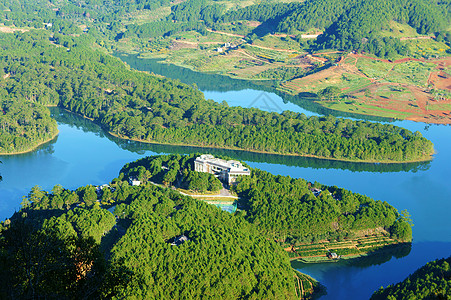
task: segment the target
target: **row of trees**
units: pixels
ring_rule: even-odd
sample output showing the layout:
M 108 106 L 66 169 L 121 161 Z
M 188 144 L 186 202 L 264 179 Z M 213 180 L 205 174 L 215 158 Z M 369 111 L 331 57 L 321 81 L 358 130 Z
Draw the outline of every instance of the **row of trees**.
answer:
M 165 79 L 138 72 L 127 70 L 119 60 L 90 49 L 88 36 L 76 39 L 76 43 L 70 50 L 50 44 L 45 33 L 24 33 L 13 35 L 1 35 L 0 66 L 9 77 L 4 81 L 9 93 L 17 97 L 31 97 L 41 104 L 57 104 L 64 108 L 92 119 L 114 134 L 125 138 L 164 143 L 222 147 L 287 154 L 312 155 L 324 158 L 369 161 L 406 161 L 427 160 L 433 152 L 433 145 L 418 132 L 414 133 L 395 126 L 339 119 L 332 117 L 311 117 L 287 111 L 281 114 L 264 112 L 253 108 L 229 107 L 226 102 L 220 103 L 205 99 L 200 91 L 174 80 Z

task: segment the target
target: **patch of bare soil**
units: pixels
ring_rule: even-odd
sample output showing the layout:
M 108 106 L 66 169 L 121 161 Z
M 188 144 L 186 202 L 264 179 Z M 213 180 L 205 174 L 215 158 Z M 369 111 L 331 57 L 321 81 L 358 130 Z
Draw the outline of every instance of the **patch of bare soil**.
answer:
M 198 47 L 198 43 L 188 41 L 178 40 L 173 41 L 173 42 L 171 50 L 178 50 L 186 48 L 195 49 Z
M 15 31 L 26 32 L 30 30 L 24 29 L 11 27 L 5 26 L 0 26 L 0 32 L 7 33 L 14 33 Z
M 257 27 L 261 25 L 261 22 L 255 21 L 247 21 L 246 25 L 250 26 L 251 27 Z
M 434 87 L 438 89 L 451 90 L 451 77 L 446 73 L 442 71 L 437 71 L 439 72 L 432 72 L 430 75 L 429 79 L 429 83 L 433 85 Z

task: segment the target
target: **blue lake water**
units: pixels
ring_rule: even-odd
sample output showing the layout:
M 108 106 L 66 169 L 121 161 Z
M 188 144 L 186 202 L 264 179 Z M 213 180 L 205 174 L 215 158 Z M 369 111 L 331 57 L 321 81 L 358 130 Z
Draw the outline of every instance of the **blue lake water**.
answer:
M 437 153 L 431 162 L 423 163 L 394 165 L 349 163 L 298 157 L 289 157 L 212 149 L 155 145 L 124 141 L 110 136 L 95 124 L 72 114 L 56 109 L 51 109 L 59 124 L 60 134 L 56 139 L 27 154 L 1 157 L 0 171 L 4 179 L 0 184 L 0 220 L 5 219 L 18 209 L 22 198 L 35 184 L 47 190 L 58 184 L 68 188 L 76 188 L 83 185 L 107 183 L 117 176 L 121 167 L 127 162 L 149 155 L 164 153 L 187 153 L 200 152 L 223 153 L 245 161 L 251 166 L 277 174 L 299 177 L 331 185 L 336 185 L 389 203 L 399 210 L 408 209 L 415 225 L 413 229 L 414 240 L 411 248 L 395 253 L 380 254 L 357 261 L 342 261 L 338 263 L 310 264 L 293 263 L 294 267 L 314 277 L 327 287 L 327 294 L 320 299 L 368 299 L 375 289 L 402 280 L 419 267 L 431 260 L 451 255 L 451 174 L 451 127 L 404 121 L 393 122 L 414 131 L 418 130 L 433 142 Z M 292 110 L 310 115 L 316 114 L 287 101 L 263 88 L 233 85 L 223 88 L 198 84 L 208 98 L 217 101 L 225 100 L 231 105 L 252 106 L 271 111 Z

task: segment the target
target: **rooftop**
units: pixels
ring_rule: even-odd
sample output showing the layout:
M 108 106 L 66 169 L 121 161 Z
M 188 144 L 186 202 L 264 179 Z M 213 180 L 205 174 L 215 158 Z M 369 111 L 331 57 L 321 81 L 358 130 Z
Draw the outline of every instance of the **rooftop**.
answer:
M 220 167 L 226 169 L 230 172 L 249 172 L 249 169 L 243 166 L 241 162 L 234 160 L 229 160 L 227 161 L 223 159 L 217 158 L 216 158 L 212 155 L 208 154 L 204 154 L 199 157 L 196 158 L 196 162 L 203 163 L 207 163 L 219 166 Z

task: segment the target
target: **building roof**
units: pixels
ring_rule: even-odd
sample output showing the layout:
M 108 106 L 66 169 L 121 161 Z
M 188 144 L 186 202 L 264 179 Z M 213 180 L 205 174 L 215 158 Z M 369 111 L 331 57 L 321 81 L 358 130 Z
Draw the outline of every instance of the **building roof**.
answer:
M 237 173 L 248 174 L 251 172 L 250 171 L 247 167 L 243 166 L 241 162 L 234 160 L 229 160 L 227 161 L 223 159 L 216 158 L 212 155 L 208 154 L 204 154 L 199 157 L 197 157 L 195 161 L 199 163 L 215 165 L 223 169 L 228 169 L 226 170 L 230 173 Z
M 187 236 L 183 235 L 180 236 L 175 238 L 173 242 L 170 244 L 173 246 L 178 246 L 187 241 L 189 241 L 189 238 Z

